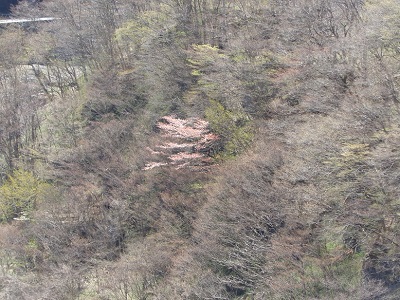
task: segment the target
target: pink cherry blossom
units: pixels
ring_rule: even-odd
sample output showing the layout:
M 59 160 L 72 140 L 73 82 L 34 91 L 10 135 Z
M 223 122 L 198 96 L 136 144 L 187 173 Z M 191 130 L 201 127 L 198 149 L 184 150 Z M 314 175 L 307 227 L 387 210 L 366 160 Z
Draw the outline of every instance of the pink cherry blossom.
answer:
M 174 116 L 163 116 L 157 124 L 161 132 L 160 139 L 164 142 L 152 149 L 148 148 L 150 154 L 157 157 L 157 162 L 148 162 L 142 170 L 149 170 L 157 167 L 168 166 L 173 166 L 177 169 L 196 167 L 204 167 L 212 164 L 211 158 L 207 155 L 211 150 L 214 144 L 220 137 L 210 132 L 209 125 L 207 121 L 197 118 L 181 119 Z M 162 159 L 162 162 L 158 162 Z

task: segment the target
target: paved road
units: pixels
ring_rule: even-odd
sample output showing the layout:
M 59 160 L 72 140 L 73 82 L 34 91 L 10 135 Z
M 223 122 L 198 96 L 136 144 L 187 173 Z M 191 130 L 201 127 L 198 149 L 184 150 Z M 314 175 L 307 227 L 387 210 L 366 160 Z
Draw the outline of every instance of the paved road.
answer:
M 0 20 L 0 25 L 3 24 L 21 23 L 39 22 L 48 21 L 52 21 L 57 19 L 58 18 L 50 17 L 43 17 L 39 18 L 34 18 L 18 19 L 14 19 Z

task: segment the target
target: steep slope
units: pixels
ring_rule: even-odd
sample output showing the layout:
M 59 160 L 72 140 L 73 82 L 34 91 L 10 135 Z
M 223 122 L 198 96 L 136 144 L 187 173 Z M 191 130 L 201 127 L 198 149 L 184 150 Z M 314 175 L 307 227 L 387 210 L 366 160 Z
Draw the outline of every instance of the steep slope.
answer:
M 1 156 L 0 233 L 0 298 L 17 299 L 397 299 L 399 287 L 399 231 L 398 148 L 399 144 L 398 71 L 398 1 L 279 1 L 145 1 L 74 1 L 48 1 L 40 9 L 60 17 L 59 22 L 43 24 L 31 32 L 12 27 L 2 31 L 1 70 L 1 121 L 0 147 L 9 149 L 12 157 Z M 37 82 L 34 86 L 22 84 L 17 80 L 20 64 L 31 69 Z M 27 99 L 36 105 L 26 110 Z

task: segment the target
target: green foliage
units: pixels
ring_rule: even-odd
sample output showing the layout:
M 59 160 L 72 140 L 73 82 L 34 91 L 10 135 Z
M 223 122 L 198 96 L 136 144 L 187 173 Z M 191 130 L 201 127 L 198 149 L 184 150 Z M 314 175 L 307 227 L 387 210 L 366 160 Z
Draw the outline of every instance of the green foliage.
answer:
M 38 202 L 42 199 L 45 192 L 49 187 L 50 185 L 36 178 L 31 172 L 20 169 L 16 169 L 7 179 L 0 188 L 0 221 L 6 222 L 11 220 L 16 217 L 22 216 L 23 217 L 29 216 L 29 214 L 36 206 Z
M 230 156 L 234 156 L 241 153 L 249 146 L 253 139 L 253 131 L 249 117 L 244 113 L 237 111 L 231 111 L 225 108 L 217 101 L 211 99 L 211 104 L 206 111 L 206 119 L 210 124 L 212 131 L 219 135 L 222 139 L 223 145 L 223 152 L 219 154 L 223 157 Z
M 231 76 L 229 66 L 231 66 L 233 60 L 226 55 L 219 48 L 207 44 L 203 45 L 192 45 L 187 62 L 188 67 L 192 69 L 191 74 L 197 82 L 188 93 L 196 93 L 201 99 L 208 98 L 218 99 L 225 105 L 228 101 L 223 100 L 229 89 L 230 101 L 234 98 L 233 88 L 226 83 L 231 82 L 229 77 Z M 189 98 L 194 95 L 187 95 Z M 236 86 L 240 86 L 239 82 Z
M 41 127 L 42 145 L 48 148 L 48 151 L 60 151 L 58 149 L 75 147 L 83 131 L 83 129 L 87 122 L 83 114 L 85 99 L 82 97 L 76 97 L 74 94 L 69 97 L 75 101 L 62 101 L 62 99 L 56 99 L 43 108 L 40 113 L 42 118 L 45 118 L 46 120 Z
M 138 47 L 145 42 L 146 38 L 148 38 L 152 31 L 149 27 L 144 25 L 137 21 L 129 21 L 119 28 L 116 31 L 115 37 L 118 43 L 123 44 L 127 44 L 130 46 L 134 46 Z
M 363 252 L 353 254 L 338 262 L 331 267 L 331 271 L 335 277 L 338 281 L 338 285 L 345 290 L 351 290 L 357 287 L 361 283 L 362 277 L 362 267 L 365 255 Z
M 155 11 L 146 11 L 139 14 L 134 20 L 130 20 L 125 23 L 119 28 L 115 31 L 115 38 L 119 45 L 123 47 L 127 47 L 131 49 L 131 51 L 138 50 L 143 46 L 150 43 L 151 39 L 153 39 L 158 36 L 159 28 L 164 28 L 168 22 L 167 15 L 167 8 L 164 6 L 162 6 L 163 10 Z
M 200 111 L 204 111 L 207 108 L 203 106 L 207 104 L 206 99 L 218 99 L 225 107 L 232 108 L 232 107 L 236 108 L 240 106 L 239 101 L 236 101 L 235 90 L 241 87 L 241 84 L 235 80 L 232 70 L 233 59 L 226 55 L 224 51 L 214 46 L 207 44 L 193 44 L 188 52 L 188 58 L 185 60 L 187 65 L 191 70 L 192 79 L 194 83 L 185 95 L 186 102 L 191 105 L 196 105 Z M 228 105 L 232 103 L 235 105 Z
M 220 51 L 217 47 L 206 44 L 204 45 L 192 45 L 193 49 L 192 58 L 189 58 L 188 61 L 193 68 L 204 68 L 213 64 L 220 58 L 222 58 L 226 57 L 225 55 L 220 53 Z

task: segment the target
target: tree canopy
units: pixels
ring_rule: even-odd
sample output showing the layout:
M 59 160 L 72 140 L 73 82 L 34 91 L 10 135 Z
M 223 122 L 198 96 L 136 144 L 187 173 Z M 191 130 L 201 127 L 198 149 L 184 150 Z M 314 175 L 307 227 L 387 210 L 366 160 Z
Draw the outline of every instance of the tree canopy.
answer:
M 12 18 L 54 17 L 53 21 L 6 25 L 0 28 L 0 299 L 122 299 L 398 299 L 400 295 L 400 163 L 399 156 L 400 0 L 201 0 L 48 0 L 39 2 L 23 1 L 13 8 Z

